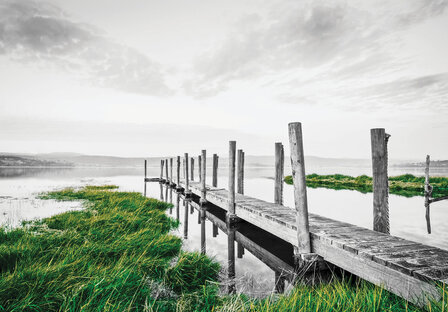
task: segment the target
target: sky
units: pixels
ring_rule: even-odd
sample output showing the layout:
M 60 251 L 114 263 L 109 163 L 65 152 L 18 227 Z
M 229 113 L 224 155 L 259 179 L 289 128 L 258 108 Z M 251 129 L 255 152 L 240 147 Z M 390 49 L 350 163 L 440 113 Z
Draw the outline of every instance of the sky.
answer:
M 27 153 L 72 152 L 91 154 L 125 156 L 165 156 L 185 153 L 198 154 L 201 149 L 226 155 L 229 140 L 237 140 L 237 148 L 243 148 L 248 155 L 274 155 L 274 142 L 283 142 L 288 153 L 288 122 L 302 122 L 305 154 L 324 157 L 370 158 L 370 128 L 385 128 L 390 135 L 389 158 L 423 160 L 427 153 L 434 159 L 448 159 L 448 0 L 372 0 L 368 1 L 232 0 L 163 0 L 0 0 L 0 152 Z

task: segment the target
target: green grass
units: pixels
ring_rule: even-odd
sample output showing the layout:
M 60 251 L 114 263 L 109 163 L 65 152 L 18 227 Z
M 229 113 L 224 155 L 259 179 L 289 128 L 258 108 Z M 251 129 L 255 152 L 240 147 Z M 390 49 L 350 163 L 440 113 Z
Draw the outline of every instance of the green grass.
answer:
M 181 238 L 170 234 L 171 230 L 178 226 L 178 222 L 167 216 L 164 211 L 171 205 L 152 199 L 148 199 L 137 193 L 115 191 L 113 186 L 63 190 L 44 194 L 40 198 L 62 200 L 83 200 L 86 210 L 68 212 L 38 221 L 26 222 L 22 227 L 11 230 L 0 229 L 0 311 L 252 311 L 421 311 L 416 307 L 379 287 L 358 279 L 335 279 L 331 283 L 314 286 L 299 284 L 287 295 L 273 295 L 263 299 L 252 299 L 243 294 L 228 296 L 220 295 L 218 279 L 219 264 L 201 253 L 181 251 Z M 444 301 L 431 303 L 426 309 L 433 311 L 448 311 L 447 292 L 443 289 Z
M 323 187 L 338 190 L 355 190 L 364 193 L 373 192 L 373 183 L 372 178 L 365 175 L 355 177 L 338 174 L 328 175 L 323 175 L 311 174 L 306 176 L 306 182 L 308 187 L 315 188 Z M 399 176 L 389 177 L 389 190 L 391 194 L 399 195 L 407 197 L 420 196 L 424 196 L 424 177 L 419 177 L 409 174 Z M 430 183 L 433 187 L 432 197 L 436 198 L 448 195 L 448 177 L 430 177 Z M 288 184 L 293 184 L 292 180 L 292 176 L 286 176 L 284 181 Z

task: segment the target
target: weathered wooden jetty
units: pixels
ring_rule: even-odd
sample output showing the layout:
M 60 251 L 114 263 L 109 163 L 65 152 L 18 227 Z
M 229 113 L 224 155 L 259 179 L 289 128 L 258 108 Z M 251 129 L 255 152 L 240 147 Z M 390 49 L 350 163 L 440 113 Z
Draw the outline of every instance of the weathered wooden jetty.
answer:
M 304 159 L 301 124 L 292 122 L 289 126 L 292 171 L 293 175 L 295 202 L 295 208 L 286 207 L 282 203 L 284 164 L 283 145 L 276 142 L 276 172 L 275 195 L 273 203 L 244 195 L 244 151 L 238 150 L 238 167 L 236 167 L 236 143 L 232 140 L 229 145 L 229 185 L 227 189 L 217 187 L 218 156 L 213 154 L 212 185 L 206 184 L 206 151 L 203 150 L 198 160 L 199 181 L 194 181 L 193 160 L 190 173 L 188 167 L 188 154 L 184 154 L 184 178 L 180 179 L 180 157 L 177 158 L 177 180 L 173 180 L 172 159 L 170 174 L 168 172 L 168 159 L 161 164 L 161 175 L 158 181 L 176 189 L 186 197 L 190 205 L 200 211 L 201 233 L 201 249 L 205 253 L 205 218 L 214 223 L 214 236 L 218 227 L 228 235 L 228 274 L 230 279 L 235 278 L 235 252 L 234 241 L 238 243 L 238 256 L 242 256 L 245 247 L 279 274 L 278 279 L 287 278 L 291 279 L 298 272 L 321 269 L 323 263 L 334 265 L 388 290 L 416 304 L 423 305 L 429 299 L 440 300 L 440 285 L 448 282 L 448 251 L 389 235 L 387 161 L 387 142 L 389 135 L 382 129 L 372 129 L 372 158 L 374 185 L 374 224 L 372 230 L 309 213 L 307 206 Z M 263 249 L 248 235 L 237 226 L 242 222 L 263 230 L 290 247 L 292 261 L 287 261 L 288 257 L 280 257 L 272 250 Z M 235 187 L 236 176 L 238 180 L 238 193 Z M 234 286 L 230 285 L 229 292 L 234 291 Z M 145 170 L 145 181 L 155 181 L 147 178 Z M 281 282 L 277 289 L 282 289 Z

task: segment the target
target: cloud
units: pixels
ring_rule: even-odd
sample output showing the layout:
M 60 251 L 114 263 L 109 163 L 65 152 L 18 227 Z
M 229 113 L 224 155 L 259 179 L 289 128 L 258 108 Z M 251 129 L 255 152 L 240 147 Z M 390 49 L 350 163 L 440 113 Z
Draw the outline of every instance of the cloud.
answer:
M 251 15 L 246 17 L 245 21 L 238 24 L 235 29 L 220 46 L 198 58 L 194 66 L 198 74 L 185 84 L 187 93 L 197 96 L 211 96 L 225 90 L 234 82 L 246 80 L 261 80 L 271 75 L 278 78 L 281 74 L 295 72 L 294 79 L 306 80 L 311 77 L 347 72 L 348 66 L 353 66 L 353 70 L 364 70 L 368 67 L 373 72 L 379 71 L 379 66 L 388 73 L 405 64 L 405 60 L 396 60 L 390 52 L 400 48 L 400 42 L 392 35 L 429 18 L 443 13 L 448 5 L 447 0 L 407 0 L 393 1 L 377 0 L 372 2 L 348 1 L 291 1 L 278 1 L 267 14 Z
M 0 53 L 20 62 L 38 63 L 44 66 L 53 65 L 68 71 L 80 78 L 89 80 L 95 85 L 129 92 L 159 96 L 165 96 L 174 93 L 164 82 L 164 74 L 162 66 L 135 50 L 111 41 L 98 30 L 91 26 L 73 21 L 60 9 L 47 3 L 29 0 L 1 0 L 0 5 Z

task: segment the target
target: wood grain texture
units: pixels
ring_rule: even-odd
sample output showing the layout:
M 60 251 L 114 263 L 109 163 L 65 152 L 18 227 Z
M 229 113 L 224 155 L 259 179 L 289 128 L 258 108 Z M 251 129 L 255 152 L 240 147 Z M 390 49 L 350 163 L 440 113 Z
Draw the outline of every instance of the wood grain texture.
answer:
M 284 151 L 283 144 L 281 143 L 275 143 L 275 174 L 274 197 L 274 202 L 281 205 L 283 204 L 283 200 L 284 166 Z
M 244 194 L 244 153 L 242 149 L 239 149 L 237 155 L 237 193 L 242 194 Z
M 390 233 L 388 196 L 389 192 L 387 165 L 387 141 L 385 129 L 381 128 L 376 129 L 371 129 L 371 140 L 372 162 L 373 184 L 373 229 L 376 231 L 388 234 Z

